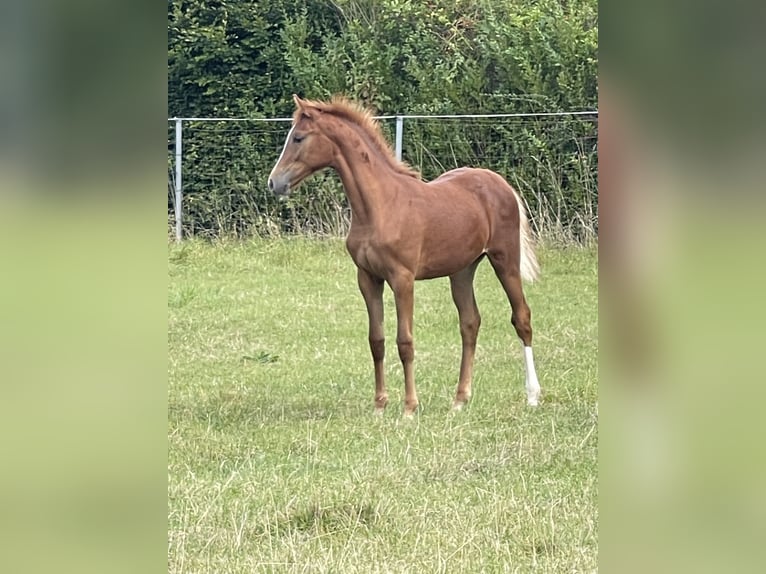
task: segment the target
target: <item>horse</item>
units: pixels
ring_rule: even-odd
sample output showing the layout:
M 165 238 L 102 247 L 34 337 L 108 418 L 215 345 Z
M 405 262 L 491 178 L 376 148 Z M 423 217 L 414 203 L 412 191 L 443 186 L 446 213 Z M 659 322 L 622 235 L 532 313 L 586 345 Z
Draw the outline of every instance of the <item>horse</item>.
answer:
M 449 171 L 429 182 L 423 181 L 419 172 L 397 159 L 369 110 L 339 95 L 328 101 L 312 101 L 293 96 L 295 107 L 292 124 L 280 155 L 269 176 L 268 187 L 276 196 L 285 196 L 309 176 L 328 167 L 334 169 L 340 177 L 351 211 L 351 222 L 345 245 L 357 269 L 358 286 L 366 306 L 369 323 L 369 345 L 373 361 L 375 385 L 375 414 L 382 414 L 388 403 L 384 372 L 385 348 L 383 290 L 386 282 L 393 291 L 397 318 L 397 346 L 404 373 L 404 416 L 412 417 L 419 405 L 414 378 L 413 311 L 414 281 L 449 276 L 452 298 L 458 312 L 462 347 L 460 373 L 452 409 L 459 410 L 470 400 L 475 349 L 481 318 L 474 296 L 473 279 L 480 260 L 488 258 L 511 304 L 511 322 L 523 345 L 526 371 L 525 386 L 528 406 L 538 406 L 541 393 L 532 350 L 531 312 L 522 289 L 522 279 L 533 282 L 539 272 L 527 216 L 519 193 L 500 175 L 490 170 L 464 167 Z

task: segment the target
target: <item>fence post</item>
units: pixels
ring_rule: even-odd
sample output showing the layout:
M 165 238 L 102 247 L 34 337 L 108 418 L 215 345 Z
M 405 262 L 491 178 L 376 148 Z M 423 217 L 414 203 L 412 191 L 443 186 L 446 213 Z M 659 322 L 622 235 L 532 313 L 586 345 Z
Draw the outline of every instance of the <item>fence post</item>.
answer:
M 395 148 L 395 156 L 398 161 L 402 161 L 402 150 L 403 128 L 403 116 L 398 115 L 396 118 Z
M 176 117 L 175 122 L 175 211 L 176 233 L 176 241 L 182 241 L 182 207 L 183 193 L 182 180 L 182 120 Z

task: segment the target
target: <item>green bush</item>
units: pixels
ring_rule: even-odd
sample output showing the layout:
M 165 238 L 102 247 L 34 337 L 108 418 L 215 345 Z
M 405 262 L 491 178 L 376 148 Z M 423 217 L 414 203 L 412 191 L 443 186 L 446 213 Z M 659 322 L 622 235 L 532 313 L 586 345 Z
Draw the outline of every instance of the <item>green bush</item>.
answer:
M 349 0 L 294 2 L 170 0 L 168 36 L 169 117 L 287 117 L 293 112 L 292 93 L 321 100 L 340 92 L 383 114 L 524 113 L 597 109 L 597 5 L 594 0 L 482 1 Z M 525 195 L 538 230 L 544 233 L 564 231 L 573 238 L 591 238 L 597 230 L 597 118 L 547 118 L 461 121 L 406 119 L 403 156 L 429 179 L 446 169 L 462 165 L 485 166 L 500 172 Z M 197 123 L 184 123 L 184 167 L 185 225 L 187 233 L 211 235 L 292 232 L 340 233 L 348 222 L 347 208 L 337 178 L 325 175 L 308 182 L 295 199 L 279 204 L 265 190 L 265 179 L 277 157 L 287 130 L 287 124 L 251 122 Z M 394 124 L 387 122 L 384 130 L 391 136 Z M 169 217 L 172 221 L 172 198 L 169 194 Z

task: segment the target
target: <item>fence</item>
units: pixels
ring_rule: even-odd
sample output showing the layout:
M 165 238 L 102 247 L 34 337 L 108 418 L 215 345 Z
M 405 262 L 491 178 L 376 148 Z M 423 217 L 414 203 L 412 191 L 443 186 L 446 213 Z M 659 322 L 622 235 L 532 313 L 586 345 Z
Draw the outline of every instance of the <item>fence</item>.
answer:
M 381 116 L 377 118 L 389 141 L 393 141 L 396 155 L 421 171 L 425 180 L 429 180 L 449 169 L 465 165 L 488 168 L 502 174 L 526 199 L 533 224 L 539 233 L 561 233 L 578 240 L 594 238 L 597 233 L 597 111 L 526 114 L 424 115 Z M 280 152 L 289 127 L 290 118 L 171 118 L 169 122 L 169 175 L 168 220 L 178 241 L 185 235 L 205 235 L 296 232 L 341 233 L 347 228 L 350 216 L 339 180 L 332 172 L 320 174 L 308 180 L 289 201 L 279 202 L 266 190 L 267 177 Z

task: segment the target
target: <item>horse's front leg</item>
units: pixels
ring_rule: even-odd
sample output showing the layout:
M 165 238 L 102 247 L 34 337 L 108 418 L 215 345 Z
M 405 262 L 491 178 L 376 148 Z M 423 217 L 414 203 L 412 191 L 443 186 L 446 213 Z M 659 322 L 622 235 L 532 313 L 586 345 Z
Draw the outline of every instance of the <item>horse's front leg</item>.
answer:
M 397 316 L 397 345 L 400 359 L 403 364 L 405 388 L 405 402 L 404 415 L 408 417 L 413 415 L 418 406 L 418 401 L 414 379 L 414 350 L 412 329 L 413 321 L 414 297 L 414 277 L 407 273 L 395 276 L 389 282 L 394 293 Z
M 385 348 L 383 291 L 384 284 L 382 279 L 373 276 L 358 267 L 358 284 L 366 304 L 369 322 L 369 343 L 374 365 L 375 379 L 375 414 L 382 414 L 388 402 L 388 396 L 385 384 L 385 373 L 384 364 Z

